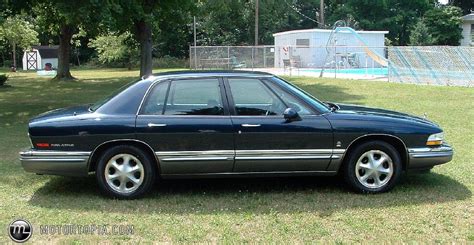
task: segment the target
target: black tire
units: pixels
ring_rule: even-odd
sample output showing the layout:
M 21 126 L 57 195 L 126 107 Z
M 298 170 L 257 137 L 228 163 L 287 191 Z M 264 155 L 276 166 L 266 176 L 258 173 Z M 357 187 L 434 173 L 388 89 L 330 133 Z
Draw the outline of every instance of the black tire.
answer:
M 359 145 L 352 149 L 344 162 L 343 169 L 343 176 L 346 183 L 355 191 L 361 193 L 382 193 L 391 190 L 396 184 L 399 180 L 401 176 L 402 170 L 402 163 L 400 155 L 396 149 L 391 145 L 383 141 L 371 141 L 369 142 L 365 142 Z M 359 181 L 356 171 L 361 171 L 365 174 L 362 170 L 356 170 L 357 163 L 360 158 L 365 159 L 361 156 L 370 151 L 380 151 L 388 155 L 391 159 L 393 168 L 391 177 L 385 181 L 384 185 L 380 186 L 368 187 L 360 182 L 364 180 Z M 384 176 L 387 178 L 388 174 Z M 382 175 L 379 179 L 383 177 Z
M 98 160 L 96 171 L 96 176 L 101 192 L 107 196 L 120 199 L 133 199 L 138 198 L 149 192 L 155 182 L 157 174 L 155 159 L 153 159 L 141 149 L 134 146 L 122 145 L 118 146 L 115 146 L 108 149 L 102 154 Z M 133 156 L 141 162 L 142 169 L 138 175 L 138 178 L 142 178 L 141 182 L 135 189 L 125 193 L 126 189 L 122 192 L 115 189 L 107 182 L 105 173 L 108 162 L 113 158 L 118 157 L 125 154 Z M 126 184 L 134 184 L 130 181 L 125 180 Z M 132 158 L 131 163 L 137 165 Z M 110 165 L 109 169 L 106 171 L 110 171 Z M 141 176 L 143 173 L 143 179 Z M 117 185 L 115 188 L 119 188 Z

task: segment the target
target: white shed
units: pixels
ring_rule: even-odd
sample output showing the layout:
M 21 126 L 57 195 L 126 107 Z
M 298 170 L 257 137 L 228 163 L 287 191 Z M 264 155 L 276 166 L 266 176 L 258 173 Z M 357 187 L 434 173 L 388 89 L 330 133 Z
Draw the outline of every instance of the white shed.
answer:
M 53 69 L 56 69 L 58 65 L 58 50 L 59 46 L 55 45 L 56 46 L 32 46 L 31 50 L 26 50 L 24 53 L 22 61 L 23 61 L 23 70 L 43 70 L 48 62 L 51 64 Z
M 337 62 L 338 54 L 342 60 L 345 54 L 346 59 L 350 53 L 354 56 L 351 58 L 363 66 L 368 62 L 374 63 L 367 53 L 367 47 L 378 55 L 385 57 L 384 45 L 385 39 L 385 35 L 389 31 L 356 31 L 352 32 L 344 31 L 334 33 L 332 41 L 329 45 L 333 48 L 328 52 L 326 46 L 333 30 L 321 29 L 307 29 L 305 30 L 295 30 L 277 33 L 273 34 L 275 47 L 275 67 L 279 68 L 284 67 L 284 60 L 298 58 L 298 67 L 320 67 L 327 66 L 328 60 L 326 59 L 329 53 L 334 56 L 331 60 Z
M 463 21 L 462 26 L 462 33 L 461 46 L 474 46 L 474 13 L 472 13 L 462 17 Z

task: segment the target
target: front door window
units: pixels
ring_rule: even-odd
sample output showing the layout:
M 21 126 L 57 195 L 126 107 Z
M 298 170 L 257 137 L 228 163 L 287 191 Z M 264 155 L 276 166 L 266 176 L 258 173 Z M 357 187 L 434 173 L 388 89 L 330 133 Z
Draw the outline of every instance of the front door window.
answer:
M 259 80 L 255 79 L 229 79 L 229 83 L 237 115 L 248 116 L 263 116 L 282 115 L 285 109 L 287 108 L 283 101 L 276 96 L 268 87 Z

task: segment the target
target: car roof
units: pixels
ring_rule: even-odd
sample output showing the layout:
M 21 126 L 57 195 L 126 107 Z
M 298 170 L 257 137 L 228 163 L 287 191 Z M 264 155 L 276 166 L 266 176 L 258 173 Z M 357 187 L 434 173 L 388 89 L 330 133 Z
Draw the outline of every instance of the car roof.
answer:
M 268 73 L 264 72 L 252 71 L 228 70 L 218 70 L 220 71 L 213 70 L 209 70 L 195 71 L 185 70 L 183 71 L 177 71 L 158 73 L 153 74 L 152 76 L 158 79 L 169 78 L 179 78 L 202 77 L 243 77 L 272 77 L 275 75 Z

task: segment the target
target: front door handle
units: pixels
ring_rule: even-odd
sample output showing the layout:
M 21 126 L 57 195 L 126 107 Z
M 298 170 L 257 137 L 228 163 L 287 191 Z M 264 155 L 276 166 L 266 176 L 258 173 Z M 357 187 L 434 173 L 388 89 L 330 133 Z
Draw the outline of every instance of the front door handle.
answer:
M 259 127 L 262 125 L 258 124 L 241 124 L 242 127 Z
M 166 124 L 162 124 L 148 123 L 148 127 L 164 127 L 168 125 Z

